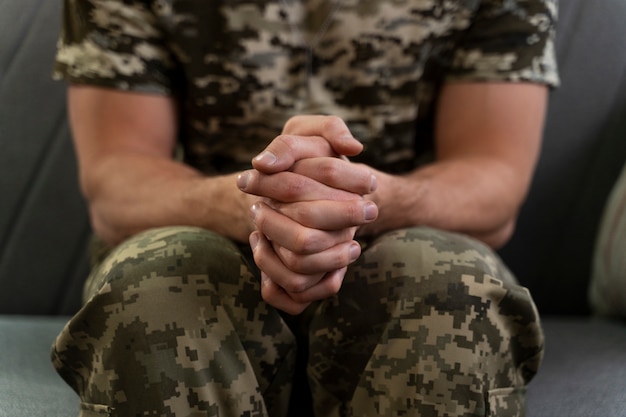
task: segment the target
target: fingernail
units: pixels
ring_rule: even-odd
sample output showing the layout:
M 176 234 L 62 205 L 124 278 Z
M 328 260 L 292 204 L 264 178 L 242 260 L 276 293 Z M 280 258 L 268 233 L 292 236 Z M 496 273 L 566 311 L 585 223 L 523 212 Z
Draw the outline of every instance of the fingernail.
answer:
M 245 190 L 247 188 L 250 178 L 250 174 L 247 172 L 242 172 L 237 178 L 237 185 L 241 190 Z
M 364 210 L 364 220 L 366 221 L 370 221 L 375 220 L 378 214 L 378 210 L 376 204 L 370 201 L 369 201 L 365 203 Z
M 358 243 L 354 242 L 350 247 L 349 249 L 350 253 L 350 260 L 351 262 L 355 261 L 359 257 L 361 253 L 361 249 Z
M 375 175 L 371 175 L 370 192 L 374 192 L 377 188 L 378 185 L 376 176 Z
M 277 159 L 276 155 L 268 151 L 264 151 L 258 155 L 254 158 L 254 161 L 258 162 L 265 165 L 270 166 L 274 165 L 276 163 Z
M 260 239 L 257 233 L 255 232 L 249 236 L 249 240 L 250 246 L 253 251 L 255 250 L 259 243 Z

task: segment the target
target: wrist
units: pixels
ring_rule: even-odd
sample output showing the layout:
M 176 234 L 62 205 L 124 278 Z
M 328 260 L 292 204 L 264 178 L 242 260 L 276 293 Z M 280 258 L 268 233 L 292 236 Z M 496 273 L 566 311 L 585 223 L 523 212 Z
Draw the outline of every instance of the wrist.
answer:
M 250 208 L 257 197 L 243 193 L 239 190 L 236 183 L 238 174 L 229 174 L 222 176 L 206 177 L 198 178 L 189 188 L 187 195 L 187 203 L 189 218 L 188 223 L 210 230 L 230 239 L 240 242 L 248 242 L 249 235 L 255 229 L 254 224 L 250 216 Z
M 361 237 L 374 237 L 391 230 L 428 224 L 427 205 L 425 199 L 427 181 L 408 175 L 393 175 L 378 171 L 374 172 L 378 183 L 375 191 L 363 197 L 375 203 L 379 210 L 378 218 L 373 222 L 362 226 L 356 234 Z

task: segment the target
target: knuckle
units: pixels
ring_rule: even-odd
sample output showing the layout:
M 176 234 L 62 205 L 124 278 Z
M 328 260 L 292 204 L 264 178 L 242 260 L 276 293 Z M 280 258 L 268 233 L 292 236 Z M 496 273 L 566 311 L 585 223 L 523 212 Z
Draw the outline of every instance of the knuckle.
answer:
M 283 127 L 283 133 L 290 132 L 292 132 L 298 124 L 299 122 L 302 117 L 301 115 L 297 115 L 289 118 L 285 123 Z
M 305 293 L 292 293 L 294 294 L 289 294 L 290 298 L 298 305 L 306 307 L 307 304 L 312 302 L 316 300 L 309 295 Z
M 363 216 L 364 211 L 362 205 L 359 201 L 349 201 L 344 204 L 344 207 L 343 211 L 344 215 L 347 222 L 352 225 L 356 224 L 360 224 L 363 220 L 364 214 Z
M 293 135 L 283 133 L 281 134 L 275 138 L 274 142 L 279 144 L 280 146 L 285 148 L 289 150 L 289 151 L 293 151 L 295 144 L 295 139 Z
M 316 244 L 319 239 L 313 234 L 306 230 L 302 230 L 296 234 L 294 241 L 294 251 L 304 254 L 312 253 L 316 248 Z
M 303 276 L 294 276 L 290 281 L 283 286 L 284 290 L 291 294 L 297 294 L 304 293 L 310 287 L 307 278 Z
M 296 254 L 292 250 L 288 250 L 284 248 L 280 248 L 278 251 L 281 260 L 286 267 L 291 271 L 300 274 L 305 272 L 303 269 L 304 264 L 305 264 L 301 256 Z
M 306 180 L 304 177 L 291 175 L 284 183 L 284 188 L 283 190 L 285 198 L 289 201 L 293 201 L 298 199 L 306 190 Z
M 354 172 L 358 175 L 359 183 L 364 194 L 368 194 L 372 192 L 373 188 L 372 177 L 373 179 L 373 173 L 371 169 L 365 165 L 361 164 L 357 165 L 350 166 L 354 169 Z
M 309 204 L 301 202 L 298 202 L 291 205 L 290 209 L 294 220 L 306 227 L 315 227 L 317 219 L 321 216 L 319 207 L 314 204 Z M 309 236 L 308 239 L 311 240 L 317 239 L 317 237 Z
M 322 127 L 325 132 L 335 132 L 340 129 L 345 129 L 345 124 L 343 120 L 339 117 L 334 115 L 329 115 L 324 117 Z
M 263 287 L 261 291 L 261 296 L 263 300 L 274 307 L 285 311 L 285 294 L 275 288 L 270 289 L 270 288 Z
M 318 172 L 321 177 L 322 181 L 332 184 L 336 184 L 340 181 L 343 176 L 343 172 L 341 168 L 335 163 L 335 160 L 330 159 L 320 162 L 316 168 Z
M 329 267 L 333 270 L 343 268 L 347 266 L 351 263 L 351 253 L 350 246 L 352 246 L 351 242 L 346 242 L 339 245 L 335 248 L 332 258 L 328 260 Z
M 341 288 L 342 284 L 342 280 L 338 279 L 329 279 L 326 284 L 329 294 L 330 295 L 334 295 L 338 294 Z
M 261 285 L 261 298 L 270 305 L 278 309 L 293 315 L 300 314 L 310 303 L 310 301 L 306 301 L 306 297 L 295 297 L 288 293 L 286 289 L 273 285 Z M 304 301 L 297 301 L 300 299 Z
M 287 268 L 293 271 L 294 271 L 295 266 L 296 267 L 298 263 L 295 255 L 292 251 L 281 248 L 278 252 L 283 263 Z

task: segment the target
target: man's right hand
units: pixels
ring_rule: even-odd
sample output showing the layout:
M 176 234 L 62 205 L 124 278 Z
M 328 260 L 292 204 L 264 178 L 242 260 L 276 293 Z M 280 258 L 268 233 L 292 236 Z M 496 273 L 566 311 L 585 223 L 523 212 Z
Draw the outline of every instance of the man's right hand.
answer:
M 376 181 L 368 167 L 351 163 L 338 152 L 358 153 L 362 146 L 350 135 L 346 126 L 339 119 L 326 116 L 301 116 L 287 124 L 283 134 L 276 139 L 252 162 L 256 169 L 241 174 L 238 183 L 242 191 L 262 197 L 251 209 L 257 230 L 249 238 L 254 251 L 255 261 L 262 271 L 264 300 L 276 307 L 293 314 L 300 313 L 310 302 L 334 295 L 339 289 L 347 266 L 360 256 L 360 246 L 353 239 L 358 226 L 373 221 L 378 214 L 376 205 L 361 198 L 375 189 Z

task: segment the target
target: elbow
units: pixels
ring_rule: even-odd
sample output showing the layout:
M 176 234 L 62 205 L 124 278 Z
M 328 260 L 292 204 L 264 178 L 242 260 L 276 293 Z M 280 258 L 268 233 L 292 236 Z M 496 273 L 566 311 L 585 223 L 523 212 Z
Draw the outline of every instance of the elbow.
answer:
M 94 169 L 95 164 L 88 170 L 80 170 L 79 183 L 81 192 L 87 204 L 91 228 L 94 234 L 98 236 L 103 242 L 110 246 L 114 246 L 118 244 L 131 234 L 123 232 L 125 229 L 121 223 L 121 220 L 115 211 L 110 210 L 112 204 L 107 201 L 107 191 L 98 175 L 98 170 Z
M 130 233 L 117 222 L 105 215 L 97 206 L 97 205 L 93 203 L 89 205 L 89 212 L 90 222 L 92 230 L 103 242 L 112 247 L 116 246 L 131 235 Z
M 90 222 L 93 233 L 99 237 L 103 242 L 112 247 L 117 245 L 132 235 L 133 232 L 128 221 L 128 216 L 124 208 L 128 206 L 128 201 L 120 200 L 111 196 L 111 194 L 105 187 L 101 187 L 97 181 L 87 181 L 82 178 L 81 183 L 82 192 L 87 204 Z
M 497 250 L 501 248 L 510 240 L 513 235 L 515 230 L 516 220 L 515 218 L 511 218 L 505 223 L 501 225 L 495 229 L 486 233 L 476 234 L 475 233 L 474 237 L 486 244 L 493 249 Z

